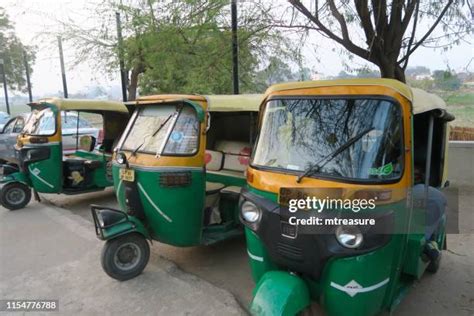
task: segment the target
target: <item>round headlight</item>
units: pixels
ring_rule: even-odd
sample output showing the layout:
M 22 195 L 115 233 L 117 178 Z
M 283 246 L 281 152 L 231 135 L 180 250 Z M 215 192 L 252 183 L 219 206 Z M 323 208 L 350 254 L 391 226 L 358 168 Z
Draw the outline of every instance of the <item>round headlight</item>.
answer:
M 356 226 L 338 226 L 335 233 L 338 241 L 341 245 L 347 248 L 355 248 L 359 247 L 362 243 L 363 239 L 363 235 L 359 228 Z
M 116 157 L 116 161 L 120 164 L 125 164 L 126 162 L 126 157 L 124 153 L 117 153 Z
M 260 209 L 253 203 L 249 201 L 245 201 L 241 206 L 241 212 L 242 218 L 246 221 L 250 223 L 254 223 L 258 221 L 260 219 L 261 213 Z

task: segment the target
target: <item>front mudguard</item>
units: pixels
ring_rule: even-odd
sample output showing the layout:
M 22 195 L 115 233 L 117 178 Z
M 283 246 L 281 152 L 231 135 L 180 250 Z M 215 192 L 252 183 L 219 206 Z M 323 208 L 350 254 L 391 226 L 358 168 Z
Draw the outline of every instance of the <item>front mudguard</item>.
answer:
M 148 230 L 140 220 L 132 216 L 130 216 L 123 211 L 101 206 L 91 205 L 91 211 L 94 222 L 96 234 L 99 239 L 104 240 L 109 240 L 126 234 L 133 233 L 138 233 L 147 239 L 152 239 Z M 111 223 L 105 223 L 105 226 L 103 220 L 98 220 L 101 218 L 100 211 L 105 211 L 115 213 L 121 218 Z
M 251 315 L 276 315 L 287 316 L 294 315 L 301 311 L 305 308 L 310 305 L 310 296 L 308 287 L 302 279 L 297 276 L 281 271 L 269 271 L 264 274 L 258 283 L 254 291 L 254 297 L 251 303 L 250 309 Z
M 31 187 L 31 183 L 27 174 L 23 172 L 19 171 L 18 172 L 14 172 L 4 176 L 1 178 L 0 179 L 0 184 L 3 185 L 4 185 L 11 182 L 19 182 Z

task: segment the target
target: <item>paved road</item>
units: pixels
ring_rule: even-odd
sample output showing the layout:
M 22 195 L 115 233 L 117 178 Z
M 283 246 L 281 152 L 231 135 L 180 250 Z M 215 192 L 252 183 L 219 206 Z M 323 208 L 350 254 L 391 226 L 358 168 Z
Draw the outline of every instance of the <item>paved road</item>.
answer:
M 460 229 L 462 234 L 448 235 L 448 252 L 444 252 L 442 267 L 436 275 L 425 275 L 409 293 L 395 313 L 397 315 L 429 314 L 433 316 L 440 315 L 474 315 L 474 188 L 462 188 L 460 192 L 459 206 L 460 210 Z M 254 284 L 251 278 L 245 248 L 245 242 L 242 237 L 207 247 L 177 248 L 154 242 L 152 248 L 153 258 L 144 273 L 154 268 L 155 261 L 161 256 L 177 264 L 179 268 L 232 293 L 242 306 L 248 306 Z M 49 201 L 64 208 L 90 222 L 89 203 L 116 206 L 115 198 L 111 189 L 107 191 L 79 196 L 73 198 L 61 196 L 43 196 Z M 90 250 L 90 263 L 96 269 L 100 269 L 99 261 L 100 245 L 95 242 L 96 249 Z M 87 228 L 92 232 L 93 228 L 90 224 Z M 62 253 L 54 254 L 60 259 Z M 79 253 L 81 246 L 77 245 Z
M 46 204 L 31 203 L 26 209 L 12 212 L 0 208 L 0 299 L 59 299 L 59 314 L 66 315 L 78 314 L 87 315 L 125 315 L 135 313 L 142 315 L 242 315 L 246 313 L 230 293 L 180 269 L 173 263 L 161 257 L 154 251 L 143 274 L 132 280 L 121 282 L 112 279 L 103 272 L 99 263 L 99 256 L 102 243 L 96 239 L 90 222 L 66 210 L 56 208 Z

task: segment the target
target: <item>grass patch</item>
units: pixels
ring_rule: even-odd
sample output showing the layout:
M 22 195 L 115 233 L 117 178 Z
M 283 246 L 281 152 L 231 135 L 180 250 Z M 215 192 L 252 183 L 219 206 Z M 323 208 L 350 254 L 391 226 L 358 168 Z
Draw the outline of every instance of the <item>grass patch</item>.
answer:
M 466 92 L 464 93 L 460 93 L 446 94 L 444 97 L 445 102 L 449 105 L 470 106 L 474 108 L 474 92 Z

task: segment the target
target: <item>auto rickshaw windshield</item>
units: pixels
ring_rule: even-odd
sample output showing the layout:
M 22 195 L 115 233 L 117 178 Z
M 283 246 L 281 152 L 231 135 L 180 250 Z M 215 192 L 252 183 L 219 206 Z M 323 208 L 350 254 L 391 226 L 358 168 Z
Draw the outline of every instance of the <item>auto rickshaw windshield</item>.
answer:
M 54 118 L 53 111 L 49 108 L 41 110 L 33 110 L 23 130 L 24 134 L 30 135 L 49 136 L 54 134 L 56 129 L 56 123 Z
M 402 153 L 402 123 L 400 106 L 392 101 L 372 98 L 306 98 L 277 99 L 268 101 L 266 105 L 259 137 L 252 162 L 252 166 L 280 170 L 296 174 L 319 175 L 365 181 L 371 180 L 382 181 L 398 179 L 403 172 Z M 313 168 L 313 173 L 307 172 Z
M 135 152 L 139 152 L 160 155 L 191 155 L 197 152 L 198 148 L 199 122 L 195 111 L 191 106 L 179 104 L 177 105 L 156 105 L 144 106 L 137 111 L 129 124 L 131 125 L 128 135 L 124 134 L 125 139 L 121 149 Z

